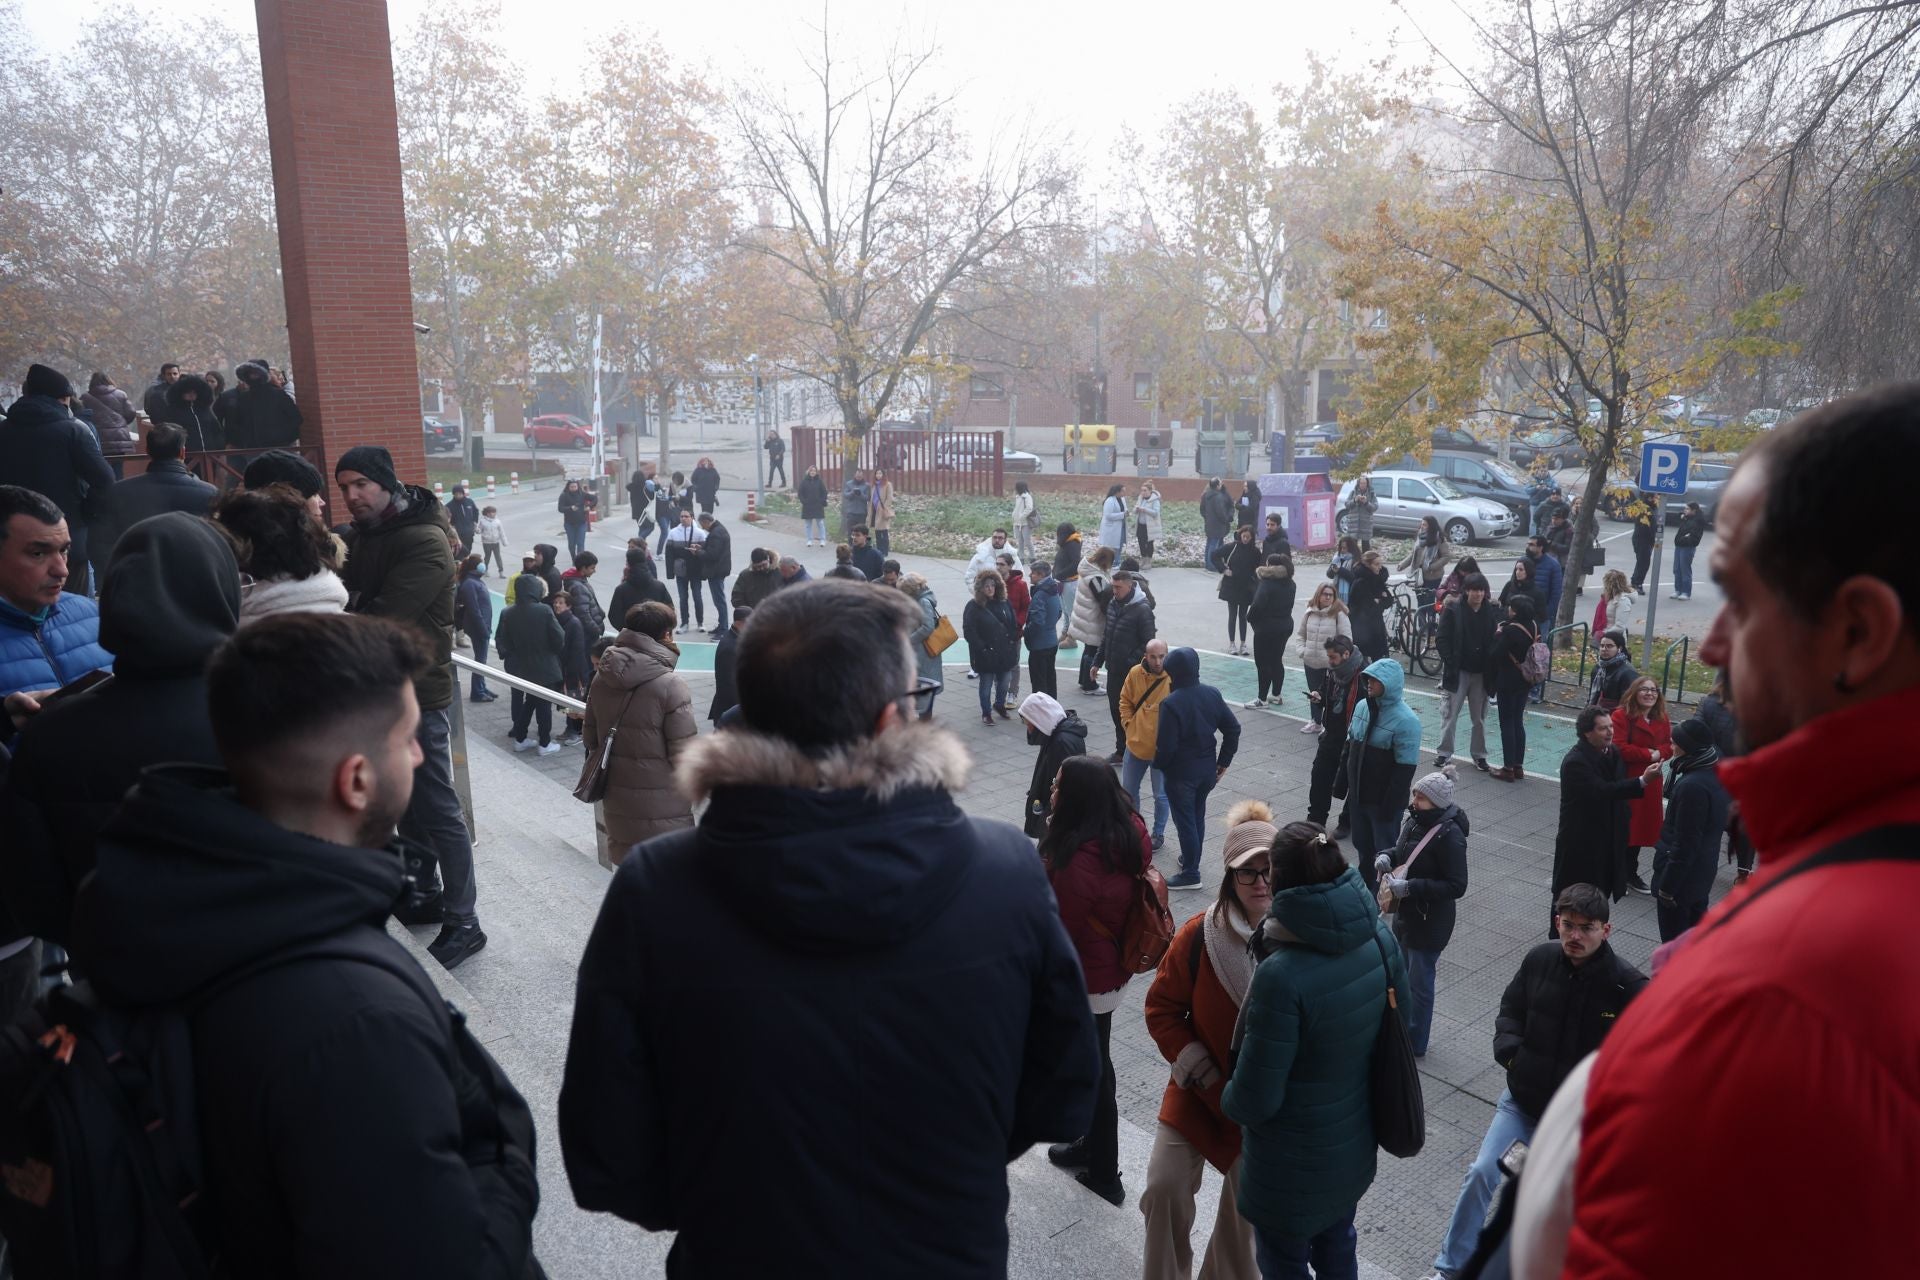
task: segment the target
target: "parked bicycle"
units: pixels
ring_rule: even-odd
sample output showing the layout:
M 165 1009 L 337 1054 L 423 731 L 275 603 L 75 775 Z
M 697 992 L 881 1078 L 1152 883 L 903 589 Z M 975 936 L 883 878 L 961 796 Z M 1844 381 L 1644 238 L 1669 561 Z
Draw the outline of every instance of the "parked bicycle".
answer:
M 1437 616 L 1432 593 L 1402 578 L 1394 581 L 1391 612 L 1387 620 L 1390 649 L 1406 654 L 1411 668 L 1429 677 L 1438 675 L 1443 667 L 1437 644 Z

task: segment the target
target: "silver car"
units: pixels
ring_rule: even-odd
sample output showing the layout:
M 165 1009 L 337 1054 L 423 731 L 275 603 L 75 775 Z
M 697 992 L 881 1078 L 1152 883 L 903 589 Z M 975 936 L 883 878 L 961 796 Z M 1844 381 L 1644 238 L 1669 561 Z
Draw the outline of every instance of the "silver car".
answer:
M 1512 512 L 1494 501 L 1469 496 L 1444 476 L 1408 471 L 1379 471 L 1368 474 L 1377 503 L 1374 526 L 1377 533 L 1416 533 L 1424 516 L 1437 519 L 1448 542 L 1458 545 L 1503 538 L 1514 532 L 1515 522 Z M 1356 481 L 1348 480 L 1339 492 L 1337 526 L 1342 536 L 1350 532 L 1349 517 L 1345 510 Z

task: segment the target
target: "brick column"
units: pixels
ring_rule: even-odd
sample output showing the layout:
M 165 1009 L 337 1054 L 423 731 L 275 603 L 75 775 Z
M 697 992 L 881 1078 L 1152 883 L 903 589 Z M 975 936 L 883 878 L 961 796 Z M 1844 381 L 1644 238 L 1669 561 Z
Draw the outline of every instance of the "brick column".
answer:
M 388 13 L 385 0 L 256 0 L 293 374 L 304 421 L 302 444 L 323 449 L 328 466 L 352 445 L 379 444 L 390 449 L 402 480 L 423 481 L 425 463 Z M 330 516 L 345 519 L 345 505 L 335 497 Z

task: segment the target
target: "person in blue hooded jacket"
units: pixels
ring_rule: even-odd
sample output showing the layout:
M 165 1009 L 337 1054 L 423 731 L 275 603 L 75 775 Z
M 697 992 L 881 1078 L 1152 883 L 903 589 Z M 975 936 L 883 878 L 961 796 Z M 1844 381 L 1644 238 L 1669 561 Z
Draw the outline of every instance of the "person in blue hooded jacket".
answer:
M 1393 659 L 1382 658 L 1369 664 L 1362 672 L 1362 701 L 1353 709 L 1348 736 L 1347 772 L 1353 843 L 1362 874 L 1370 890 L 1376 888 L 1372 863 L 1377 853 L 1395 848 L 1401 815 L 1408 805 L 1420 752 L 1422 727 L 1418 715 L 1404 702 L 1404 669 Z
M 1180 844 L 1180 871 L 1166 881 L 1170 888 L 1189 888 L 1199 886 L 1199 859 L 1204 843 L 1204 821 L 1208 795 L 1231 764 L 1240 742 L 1240 724 L 1217 689 L 1199 682 L 1199 658 L 1194 648 L 1179 648 L 1169 654 L 1164 665 L 1172 688 L 1159 705 L 1159 723 L 1153 768 L 1163 772 L 1170 809 Z
M 1262 1277 L 1318 1276 L 1351 1278 L 1357 1274 L 1355 1210 L 1376 1174 L 1376 1139 L 1370 1101 L 1369 1069 L 1391 985 L 1400 1011 L 1408 1009 L 1410 993 L 1401 955 L 1360 876 L 1320 826 L 1296 821 L 1277 832 L 1271 850 L 1272 903 L 1250 942 L 1256 966 L 1242 1010 L 1237 1059 L 1221 1100 L 1222 1111 L 1244 1131 L 1237 1207 L 1254 1229 L 1256 1258 Z

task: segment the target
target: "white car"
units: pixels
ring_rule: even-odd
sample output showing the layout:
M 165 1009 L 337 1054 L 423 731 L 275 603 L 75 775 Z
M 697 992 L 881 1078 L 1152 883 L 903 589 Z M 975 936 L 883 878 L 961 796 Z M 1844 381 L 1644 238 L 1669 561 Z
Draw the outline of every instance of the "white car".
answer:
M 1490 500 L 1469 496 L 1444 476 L 1411 471 L 1376 471 L 1368 475 L 1378 505 L 1373 522 L 1376 533 L 1416 533 L 1424 516 L 1437 518 L 1446 539 L 1457 546 L 1507 537 L 1515 530 L 1515 517 L 1508 508 Z M 1342 535 L 1350 534 L 1350 517 L 1346 510 L 1356 481 L 1348 480 L 1339 491 L 1337 526 Z

